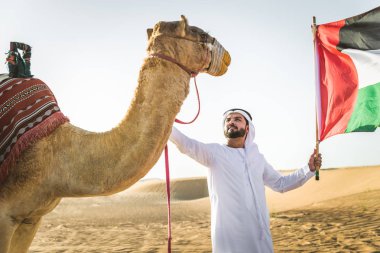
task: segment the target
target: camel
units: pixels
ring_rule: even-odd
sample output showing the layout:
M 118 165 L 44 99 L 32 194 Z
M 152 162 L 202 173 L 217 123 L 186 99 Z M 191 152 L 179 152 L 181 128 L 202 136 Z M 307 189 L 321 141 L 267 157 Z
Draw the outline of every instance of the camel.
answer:
M 8 177 L 0 187 L 0 253 L 22 253 L 27 252 L 37 231 L 43 216 L 52 211 L 64 197 L 106 196 L 125 190 L 146 175 L 159 158 L 167 142 L 176 116 L 189 91 L 189 84 L 192 73 L 204 72 L 214 76 L 220 76 L 226 72 L 231 59 L 228 53 L 215 39 L 201 29 L 194 26 L 189 26 L 185 17 L 181 15 L 181 20 L 172 22 L 158 22 L 153 29 L 147 29 L 148 37 L 147 55 L 140 71 L 135 95 L 125 117 L 118 126 L 107 132 L 97 133 L 81 129 L 67 122 L 61 125 L 49 135 L 39 140 L 22 153 L 15 164 L 9 171 Z

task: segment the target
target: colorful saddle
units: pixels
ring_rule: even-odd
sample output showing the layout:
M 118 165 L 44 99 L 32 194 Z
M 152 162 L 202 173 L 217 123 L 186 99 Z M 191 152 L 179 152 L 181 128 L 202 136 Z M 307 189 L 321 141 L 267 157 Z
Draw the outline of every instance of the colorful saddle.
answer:
M 40 80 L 35 78 L 11 78 L 6 75 L 0 75 L 0 185 L 5 181 L 9 170 L 15 163 L 23 151 L 38 140 L 48 135 L 60 125 L 68 121 L 68 118 L 63 115 L 52 92 L 46 84 Z

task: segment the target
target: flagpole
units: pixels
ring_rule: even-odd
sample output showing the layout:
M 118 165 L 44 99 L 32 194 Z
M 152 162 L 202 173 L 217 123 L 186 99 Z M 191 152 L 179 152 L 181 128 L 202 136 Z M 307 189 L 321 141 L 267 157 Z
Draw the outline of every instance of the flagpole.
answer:
M 314 55 L 315 73 L 315 77 L 316 89 L 318 86 L 317 80 L 318 82 L 317 73 L 318 75 L 317 68 L 318 66 L 316 60 L 317 55 L 315 54 L 317 53 L 316 50 L 317 49 L 316 42 L 316 35 L 317 29 L 316 22 L 316 18 L 317 17 L 313 16 L 312 25 L 313 40 L 314 48 Z M 318 157 L 319 151 L 319 145 L 320 141 L 319 140 L 318 121 L 317 102 L 317 94 L 316 96 L 315 105 L 316 125 L 316 145 L 315 143 L 316 154 L 314 158 L 316 159 Z M 319 181 L 318 180 L 320 179 L 319 174 L 320 167 L 318 166 L 316 166 L 315 180 Z

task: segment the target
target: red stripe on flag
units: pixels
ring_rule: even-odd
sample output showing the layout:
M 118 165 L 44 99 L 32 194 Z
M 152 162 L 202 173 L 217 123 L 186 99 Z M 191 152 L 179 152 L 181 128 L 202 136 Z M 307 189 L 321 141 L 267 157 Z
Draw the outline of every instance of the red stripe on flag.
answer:
M 349 120 L 354 109 L 354 105 L 356 101 L 358 90 L 358 75 L 354 64 L 351 58 L 347 55 L 340 52 L 337 48 L 339 41 L 339 31 L 345 25 L 345 20 L 334 22 L 318 26 L 317 39 L 317 45 L 319 61 L 320 99 L 320 116 L 319 137 L 320 141 L 337 134 L 345 133 Z

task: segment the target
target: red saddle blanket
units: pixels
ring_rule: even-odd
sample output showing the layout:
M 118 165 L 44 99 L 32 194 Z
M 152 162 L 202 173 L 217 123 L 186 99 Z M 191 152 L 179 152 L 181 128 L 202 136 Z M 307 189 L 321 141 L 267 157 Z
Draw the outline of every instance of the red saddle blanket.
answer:
M 32 144 L 38 140 L 48 135 L 60 125 L 68 121 L 68 118 L 62 114 L 55 98 L 53 94 L 47 85 L 39 79 L 31 78 L 7 78 L 0 81 L 0 185 L 4 182 L 12 165 L 16 162 L 21 153 Z

